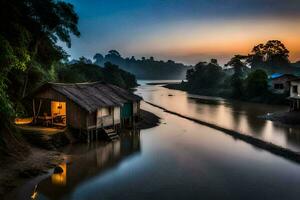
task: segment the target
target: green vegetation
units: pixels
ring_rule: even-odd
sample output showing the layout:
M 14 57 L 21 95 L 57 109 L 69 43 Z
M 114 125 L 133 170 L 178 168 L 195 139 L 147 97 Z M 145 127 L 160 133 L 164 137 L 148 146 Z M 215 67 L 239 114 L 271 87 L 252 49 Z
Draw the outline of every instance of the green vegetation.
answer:
M 137 86 L 137 84 L 135 76 L 123 70 L 119 69 L 119 67 L 110 63 L 105 63 L 104 68 L 98 66 L 93 64 L 88 64 L 81 62 L 70 65 L 65 65 L 61 66 L 58 70 L 58 78 L 59 82 L 73 83 L 80 82 L 85 82 L 104 81 L 109 83 L 114 84 L 127 89 Z
M 186 70 L 192 66 L 186 66 L 186 65 L 169 60 L 167 62 L 163 61 L 158 61 L 151 57 L 147 60 L 144 56 L 139 60 L 132 56 L 131 58 L 123 58 L 119 52 L 115 50 L 110 50 L 107 55 L 104 56 L 99 53 L 96 53 L 93 58 L 95 60 L 95 64 L 102 66 L 107 62 L 110 62 L 119 66 L 124 70 L 136 75 L 138 79 L 182 79 L 184 78 Z
M 225 65 L 225 69 L 219 66 L 217 60 L 213 59 L 208 63 L 204 62 L 200 62 L 191 69 L 187 70 L 186 77 L 187 81 L 180 84 L 179 85 L 171 84 L 167 86 L 168 88 L 179 89 L 194 93 L 205 95 L 218 96 L 248 101 L 267 103 L 282 104 L 286 103 L 287 94 L 274 94 L 269 90 L 268 81 L 268 74 L 276 73 L 286 73 L 290 72 L 295 73 L 299 72 L 299 68 L 290 63 L 289 58 L 289 52 L 281 42 L 276 40 L 272 40 L 264 44 L 260 44 L 254 47 L 251 54 L 247 55 L 236 55 Z
M 104 68 L 94 65 L 89 65 L 82 62 L 72 65 L 66 64 L 68 56 L 66 53 L 57 43 L 59 41 L 66 44 L 70 49 L 71 45 L 71 35 L 80 36 L 80 33 L 77 27 L 79 18 L 75 12 L 72 4 L 60 1 L 50 0 L 37 1 L 35 0 L 1 0 L 0 6 L 0 74 L 0 154 L 17 151 L 23 152 L 22 142 L 20 142 L 20 138 L 16 137 L 16 132 L 13 128 L 11 121 L 17 116 L 26 115 L 27 110 L 24 104 L 24 97 L 31 93 L 35 89 L 47 81 L 62 82 L 71 82 L 96 81 L 103 80 L 120 86 L 126 88 L 136 86 L 136 81 L 133 75 L 119 69 L 117 65 L 106 64 Z M 30 109 L 32 106 L 26 106 Z

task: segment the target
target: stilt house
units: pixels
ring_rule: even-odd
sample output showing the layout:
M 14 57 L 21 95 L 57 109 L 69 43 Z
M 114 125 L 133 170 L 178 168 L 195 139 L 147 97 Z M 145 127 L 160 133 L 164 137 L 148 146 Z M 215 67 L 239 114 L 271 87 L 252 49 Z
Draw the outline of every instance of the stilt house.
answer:
M 33 109 L 33 119 L 34 123 L 41 122 L 47 125 L 52 124 L 62 126 L 67 126 L 85 131 L 94 130 L 100 128 L 118 126 L 122 123 L 131 122 L 138 117 L 140 108 L 140 102 L 142 98 L 132 93 L 117 86 L 102 82 L 96 82 L 92 83 L 80 83 L 72 84 L 52 83 L 48 83 L 42 86 L 32 95 Z

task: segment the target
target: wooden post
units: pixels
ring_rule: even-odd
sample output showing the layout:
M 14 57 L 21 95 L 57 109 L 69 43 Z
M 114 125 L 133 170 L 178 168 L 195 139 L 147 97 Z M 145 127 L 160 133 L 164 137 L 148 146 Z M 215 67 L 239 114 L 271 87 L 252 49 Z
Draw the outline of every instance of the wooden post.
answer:
M 87 130 L 87 143 L 91 142 L 90 141 L 89 134 L 89 130 Z
M 96 141 L 98 141 L 98 129 L 96 129 Z
M 34 102 L 32 102 L 33 104 L 33 123 L 36 124 L 36 115 L 35 106 L 35 102 L 34 97 L 32 101 Z

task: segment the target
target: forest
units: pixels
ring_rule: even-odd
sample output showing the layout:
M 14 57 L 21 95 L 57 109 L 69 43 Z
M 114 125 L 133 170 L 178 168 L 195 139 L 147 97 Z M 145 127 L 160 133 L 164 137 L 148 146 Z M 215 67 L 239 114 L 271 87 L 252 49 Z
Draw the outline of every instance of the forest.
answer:
M 291 63 L 289 59 L 289 52 L 283 43 L 277 40 L 270 40 L 265 44 L 261 44 L 254 46 L 252 52 L 247 55 L 236 55 L 223 67 L 219 65 L 217 60 L 212 58 L 210 62 L 200 62 L 186 72 L 186 81 L 183 81 L 181 84 L 177 85 L 172 84 L 166 87 L 185 90 L 194 93 L 205 95 L 218 96 L 248 101 L 252 101 L 264 103 L 276 103 L 280 104 L 285 103 L 289 94 L 273 94 L 269 89 L 269 77 L 274 73 L 289 74 L 300 75 L 300 69 L 296 63 Z
M 106 62 L 110 62 L 119 66 L 124 70 L 136 75 L 137 79 L 142 79 L 146 80 L 157 79 L 155 80 L 164 79 L 184 79 L 187 68 L 188 69 L 192 67 L 181 63 L 177 63 L 172 60 L 164 61 L 160 60 L 160 61 L 156 60 L 152 56 L 148 58 L 142 57 L 141 59 L 137 59 L 133 56 L 130 58 L 123 58 L 119 52 L 115 50 L 110 50 L 104 57 L 101 53 L 96 53 L 93 57 L 94 63 L 102 67 Z
M 116 65 L 107 62 L 103 68 L 96 65 L 80 62 L 73 64 L 69 64 L 67 53 L 57 44 L 57 41 L 64 42 L 70 49 L 71 45 L 71 34 L 80 38 L 80 32 L 78 29 L 78 22 L 79 18 L 75 11 L 72 4 L 60 1 L 46 0 L 41 1 L 31 0 L 19 0 L 11 1 L 5 0 L 0 2 L 0 13 L 1 17 L 0 32 L 0 67 L 1 65 L 0 77 L 0 154 L 9 155 L 22 155 L 26 150 L 12 123 L 15 117 L 25 116 L 31 108 L 26 102 L 26 96 L 33 92 L 36 88 L 47 82 L 63 82 L 68 83 L 94 81 L 105 81 L 122 87 L 128 89 L 137 85 L 135 76 L 121 69 Z

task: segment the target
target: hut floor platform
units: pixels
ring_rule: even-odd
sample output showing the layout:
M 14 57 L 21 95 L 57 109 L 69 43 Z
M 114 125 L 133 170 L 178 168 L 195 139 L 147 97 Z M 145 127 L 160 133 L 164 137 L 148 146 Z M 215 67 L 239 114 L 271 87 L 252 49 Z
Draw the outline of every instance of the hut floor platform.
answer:
M 48 127 L 38 126 L 22 125 L 17 125 L 17 128 L 23 132 L 25 134 L 32 133 L 36 133 L 48 135 L 54 135 L 60 133 L 65 132 L 67 128 L 65 127 Z

